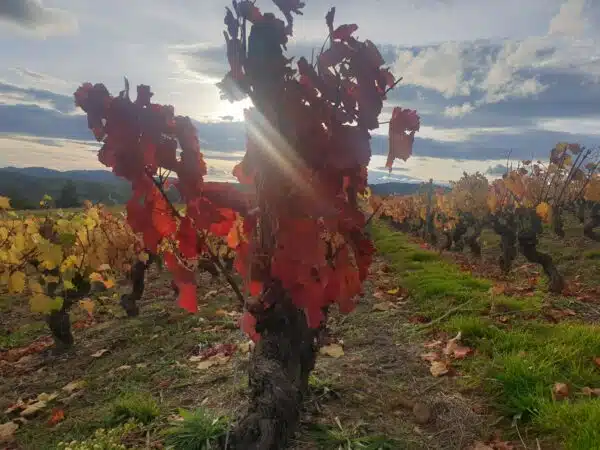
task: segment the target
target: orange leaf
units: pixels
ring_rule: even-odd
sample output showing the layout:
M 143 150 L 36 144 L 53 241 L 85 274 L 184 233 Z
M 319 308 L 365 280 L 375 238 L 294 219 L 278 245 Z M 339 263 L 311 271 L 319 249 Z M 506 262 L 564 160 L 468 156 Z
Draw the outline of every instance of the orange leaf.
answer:
M 583 393 L 581 394 L 591 397 L 600 397 L 600 388 L 596 388 L 584 387 L 581 392 Z
M 568 397 L 569 395 L 569 388 L 567 384 L 559 382 L 557 382 L 553 387 L 552 391 L 552 395 L 554 400 L 562 400 Z
M 425 360 L 426 361 L 432 362 L 436 361 L 440 359 L 440 355 L 438 353 L 434 352 L 428 352 L 430 353 L 425 353 L 420 355 L 421 359 Z
M 459 359 L 463 359 L 467 356 L 472 352 L 472 349 L 468 347 L 462 346 L 458 346 L 456 347 L 455 347 L 452 354 L 454 358 Z
M 430 372 L 434 377 L 438 377 L 446 374 L 450 371 L 449 370 L 448 364 L 442 361 L 433 361 L 430 367 Z
M 60 422 L 64 420 L 65 416 L 64 410 L 63 410 L 59 408 L 54 408 L 52 411 L 51 417 L 48 421 L 48 426 L 53 426 Z

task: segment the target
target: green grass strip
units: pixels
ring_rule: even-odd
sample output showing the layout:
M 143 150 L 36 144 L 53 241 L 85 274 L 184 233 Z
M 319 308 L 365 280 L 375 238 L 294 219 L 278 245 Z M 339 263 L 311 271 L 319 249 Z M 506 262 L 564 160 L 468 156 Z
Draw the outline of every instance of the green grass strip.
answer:
M 540 310 L 545 293 L 537 291 L 533 297 L 509 297 L 492 295 L 489 291 L 494 282 L 460 271 L 457 266 L 440 258 L 437 253 L 421 249 L 418 245 L 411 243 L 406 235 L 393 231 L 383 222 L 374 222 L 371 230 L 378 252 L 386 258 L 399 284 L 410 290 L 414 312 L 430 318 L 434 323 L 429 328 L 455 333 L 461 330 L 463 342 L 476 350 L 475 355 L 457 364 L 463 374 L 467 374 L 470 386 L 482 389 L 491 397 L 499 410 L 509 418 L 519 417 L 522 424 L 533 432 L 561 443 L 568 450 L 583 450 L 600 449 L 600 398 L 590 398 L 581 392 L 583 387 L 600 388 L 600 368 L 594 362 L 594 358 L 600 356 L 600 326 L 580 323 L 575 320 L 552 324 L 529 318 Z M 556 382 L 566 383 L 570 389 L 569 399 L 561 401 L 552 400 L 552 388 Z M 507 323 L 500 323 L 497 313 L 510 317 Z

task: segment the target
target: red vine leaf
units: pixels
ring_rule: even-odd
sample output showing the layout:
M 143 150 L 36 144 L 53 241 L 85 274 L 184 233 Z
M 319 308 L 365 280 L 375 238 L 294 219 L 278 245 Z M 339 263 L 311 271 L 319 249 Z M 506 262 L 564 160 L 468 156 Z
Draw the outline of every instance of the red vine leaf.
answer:
M 347 41 L 358 28 L 358 25 L 354 24 L 344 24 L 336 28 L 331 37 L 338 40 Z
M 391 170 L 394 159 L 399 158 L 405 161 L 412 155 L 412 149 L 414 141 L 414 135 L 420 128 L 420 119 L 415 110 L 403 109 L 399 107 L 395 107 L 392 113 L 392 117 L 389 124 L 389 148 L 388 157 L 385 166 Z

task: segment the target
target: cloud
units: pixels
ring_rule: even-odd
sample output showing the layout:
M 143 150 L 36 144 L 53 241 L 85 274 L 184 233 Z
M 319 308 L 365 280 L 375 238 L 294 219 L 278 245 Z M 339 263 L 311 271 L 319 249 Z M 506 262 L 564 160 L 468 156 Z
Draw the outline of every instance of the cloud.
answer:
M 488 105 L 523 99 L 539 99 L 552 85 L 553 78 L 569 76 L 583 83 L 595 83 L 600 80 L 600 53 L 597 48 L 595 36 L 584 35 L 586 21 L 582 18 L 586 0 L 567 0 L 549 23 L 547 33 L 519 39 L 505 39 L 501 41 L 486 39 L 457 42 L 447 42 L 422 47 L 399 48 L 393 69 L 396 74 L 404 78 L 402 84 L 423 89 L 426 93 L 435 92 L 451 103 L 444 106 L 445 116 L 453 118 L 462 117 Z
M 508 169 L 506 165 L 502 164 L 496 164 L 496 165 L 488 167 L 488 168 L 485 172 L 486 174 L 491 175 L 502 175 L 507 172 Z
M 77 22 L 75 18 L 66 11 L 53 8 L 44 7 L 41 0 L 2 0 L 0 3 L 0 19 L 17 25 L 23 28 L 42 34 L 46 36 L 70 33 L 77 29 Z
M 75 111 L 75 107 L 73 97 L 56 93 L 48 90 L 32 88 L 27 88 L 0 82 L 0 104 L 9 105 L 34 105 L 55 110 L 64 113 L 70 113 Z
M 562 5 L 558 14 L 551 20 L 548 33 L 551 35 L 563 35 L 578 36 L 582 34 L 585 28 L 586 23 L 583 17 L 583 11 L 586 4 L 586 0 L 569 0 Z
M 451 117 L 461 117 L 473 111 L 474 107 L 471 103 L 467 102 L 460 105 L 449 106 L 444 109 L 444 115 Z

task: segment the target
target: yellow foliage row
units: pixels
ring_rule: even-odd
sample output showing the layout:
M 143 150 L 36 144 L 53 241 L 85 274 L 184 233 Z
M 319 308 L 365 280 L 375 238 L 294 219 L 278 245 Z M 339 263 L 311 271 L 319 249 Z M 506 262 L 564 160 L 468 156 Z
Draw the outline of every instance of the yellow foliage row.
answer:
M 432 212 L 435 224 L 438 228 L 452 229 L 456 224 L 461 213 L 468 214 L 477 220 L 508 210 L 519 208 L 534 209 L 539 217 L 545 222 L 552 222 L 552 213 L 555 208 L 561 208 L 577 200 L 600 201 L 600 174 L 596 173 L 597 163 L 583 164 L 585 154 L 581 153 L 583 149 L 577 144 L 560 143 L 550 152 L 550 161 L 547 166 L 540 162 L 524 161 L 515 169 L 509 171 L 502 177 L 491 182 L 481 173 L 470 174 L 465 173 L 458 181 L 452 182 L 450 191 L 427 192 L 428 186 L 424 187 L 425 192 L 406 196 L 393 196 L 383 199 L 373 196 L 371 205 L 383 203 L 379 211 L 399 222 L 407 220 L 426 220 L 427 207 Z M 434 196 L 430 202 L 428 196 Z
M 130 269 L 132 261 L 139 255 L 143 255 L 141 243 L 128 225 L 124 216 L 120 214 L 114 215 L 102 206 L 93 206 L 88 202 L 80 212 L 54 213 L 45 216 L 33 215 L 20 215 L 8 210 L 10 206 L 9 200 L 0 196 L 0 286 L 4 286 L 10 293 L 28 295 L 32 311 L 45 313 L 62 308 L 63 300 L 61 296 L 48 296 L 48 285 L 57 285 L 56 292 L 61 293 L 75 289 L 74 280 L 77 275 L 87 277 L 90 281 L 103 282 L 108 289 L 114 285 L 113 277 Z M 85 310 L 90 310 L 91 306 L 84 301 Z

